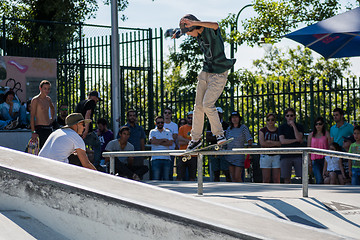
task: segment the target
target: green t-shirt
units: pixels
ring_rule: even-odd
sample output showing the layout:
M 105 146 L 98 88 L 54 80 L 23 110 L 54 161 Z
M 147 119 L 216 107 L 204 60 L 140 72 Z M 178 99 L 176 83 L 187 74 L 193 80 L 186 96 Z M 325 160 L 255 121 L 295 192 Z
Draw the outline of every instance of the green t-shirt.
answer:
M 351 153 L 360 154 L 360 144 L 358 144 L 355 142 L 351 144 L 349 149 L 349 153 Z M 360 161 L 356 160 L 352 160 L 352 168 L 360 168 Z
M 225 55 L 224 48 L 224 44 L 223 40 L 221 36 L 220 29 L 214 30 L 210 28 L 204 28 L 203 32 L 197 37 L 197 40 L 203 53 L 204 53 L 204 58 L 203 71 L 210 73 L 222 73 L 230 69 L 235 63 L 236 59 L 227 59 Z

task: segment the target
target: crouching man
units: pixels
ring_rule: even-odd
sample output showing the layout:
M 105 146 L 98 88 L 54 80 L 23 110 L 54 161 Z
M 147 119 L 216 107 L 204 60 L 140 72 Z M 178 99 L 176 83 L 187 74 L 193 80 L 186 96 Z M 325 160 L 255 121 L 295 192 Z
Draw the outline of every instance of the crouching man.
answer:
M 75 153 L 79 159 L 83 167 L 95 170 L 97 169 L 94 166 L 89 160 L 86 154 L 85 144 L 81 136 L 83 133 L 85 128 L 85 124 L 91 123 L 91 119 L 84 119 L 80 113 L 74 113 L 67 116 L 65 120 L 65 126 L 57 130 L 50 134 L 39 154 L 39 156 L 43 157 L 48 158 L 62 162 L 69 163 L 68 158 L 71 154 Z

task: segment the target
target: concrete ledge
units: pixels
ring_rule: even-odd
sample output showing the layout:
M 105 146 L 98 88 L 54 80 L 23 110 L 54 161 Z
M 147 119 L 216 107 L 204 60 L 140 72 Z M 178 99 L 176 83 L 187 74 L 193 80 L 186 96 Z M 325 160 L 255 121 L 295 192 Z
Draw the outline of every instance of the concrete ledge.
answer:
M 24 152 L 29 141 L 31 137 L 31 131 L 29 130 L 23 129 L 25 130 L 19 129 L 15 129 L 17 130 L 1 130 L 0 133 L 0 146 L 1 146 Z
M 5 210 L 21 210 L 33 216 L 55 231 L 61 233 L 66 237 L 72 239 L 113 239 L 121 237 L 123 239 L 268 239 L 288 239 L 290 235 L 292 239 L 318 239 L 322 238 L 333 239 L 345 239 L 345 237 L 310 227 L 266 217 L 204 201 L 198 198 L 137 182 L 42 158 L 0 147 L 0 186 L 2 190 L 0 194 L 0 209 Z

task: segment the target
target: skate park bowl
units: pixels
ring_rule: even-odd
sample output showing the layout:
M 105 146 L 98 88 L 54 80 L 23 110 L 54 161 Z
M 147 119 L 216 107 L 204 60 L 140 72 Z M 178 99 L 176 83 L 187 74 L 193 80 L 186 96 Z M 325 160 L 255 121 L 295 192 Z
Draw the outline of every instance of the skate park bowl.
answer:
M 1 224 L 0 239 L 192 239 L 289 239 L 289 235 L 293 239 L 348 239 L 344 236 L 332 232 L 261 215 L 241 209 L 206 201 L 200 196 L 192 196 L 140 182 L 130 180 L 35 156 L 6 148 L 0 146 L 0 214 Z

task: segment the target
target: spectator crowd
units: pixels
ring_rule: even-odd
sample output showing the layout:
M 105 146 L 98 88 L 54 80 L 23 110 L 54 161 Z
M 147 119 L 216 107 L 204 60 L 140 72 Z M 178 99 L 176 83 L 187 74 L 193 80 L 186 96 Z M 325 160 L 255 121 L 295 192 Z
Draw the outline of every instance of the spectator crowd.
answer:
M 50 82 L 43 80 L 39 85 L 39 94 L 23 105 L 18 101 L 15 93 L 10 90 L 3 95 L 3 101 L 0 105 L 0 130 L 9 130 L 17 128 L 31 129 L 33 139 L 39 138 L 40 156 L 105 172 L 109 172 L 109 158 L 103 158 L 102 153 L 106 151 L 144 151 L 147 146 L 154 150 L 185 150 L 191 140 L 191 132 L 193 125 L 193 111 L 188 112 L 185 118 L 180 118 L 176 124 L 173 118 L 173 110 L 169 108 L 164 108 L 163 115 L 155 117 L 155 128 L 150 131 L 147 138 L 143 127 L 139 125 L 137 112 L 131 108 L 126 114 L 127 123 L 121 127 L 116 135 L 108 128 L 108 124 L 105 118 L 98 118 L 95 122 L 93 116 L 98 102 L 102 100 L 100 94 L 96 91 L 92 91 L 88 94 L 88 98 L 79 102 L 76 106 L 73 113 L 69 115 L 69 106 L 65 103 L 61 103 L 56 116 L 54 104 L 49 96 L 51 88 Z M 265 125 L 259 130 L 258 137 L 259 144 L 262 148 L 295 147 L 306 146 L 316 148 L 360 154 L 360 126 L 354 126 L 345 120 L 344 111 L 338 107 L 333 110 L 332 115 L 335 124 L 329 128 L 324 118 L 320 117 L 316 118 L 311 131 L 305 139 L 304 126 L 297 119 L 297 114 L 294 109 L 289 108 L 284 111 L 282 124 L 278 114 L 270 113 L 266 114 Z M 120 157 L 115 160 L 115 175 L 135 180 L 142 180 L 145 174 L 149 172 L 152 180 L 160 180 L 195 181 L 197 173 L 197 158 L 194 154 L 189 160 L 185 161 L 172 156 L 152 156 L 149 164 L 145 164 L 145 157 Z M 309 177 L 312 182 L 318 184 L 345 184 L 360 185 L 360 161 L 339 158 L 315 154 L 311 154 L 309 166 Z M 300 178 L 302 174 L 302 156 L 294 154 L 261 154 L 259 160 L 263 183 L 291 183 L 294 176 Z M 246 161 L 253 156 L 240 155 L 208 156 L 209 172 L 212 180 L 216 182 L 221 181 L 221 175 L 227 182 L 244 182 Z M 225 149 L 242 148 L 254 145 L 252 135 L 248 127 L 242 123 L 242 117 L 236 110 L 229 115 L 229 122 L 224 121 L 223 110 L 217 106 L 217 112 L 224 132 L 227 139 L 234 138 L 234 140 L 226 145 Z M 211 131 L 212 125 L 208 124 L 204 137 L 208 145 L 214 144 L 218 141 Z

